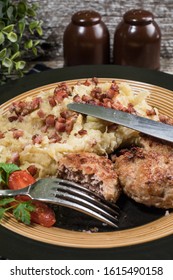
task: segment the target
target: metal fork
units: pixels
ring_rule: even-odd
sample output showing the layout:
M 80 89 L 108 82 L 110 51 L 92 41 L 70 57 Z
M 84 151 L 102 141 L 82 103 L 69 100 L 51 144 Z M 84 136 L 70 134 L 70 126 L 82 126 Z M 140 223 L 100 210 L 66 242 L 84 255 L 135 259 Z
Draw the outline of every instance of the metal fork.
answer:
M 37 181 L 33 184 L 30 185 L 25 188 L 17 190 L 0 190 L 0 197 L 4 197 L 20 195 L 28 195 L 32 199 L 42 201 L 48 203 L 54 204 L 71 208 L 84 213 L 97 219 L 113 227 L 117 227 L 118 221 L 119 209 L 117 205 L 109 202 L 104 199 L 88 189 L 76 183 L 70 181 L 57 178 L 45 178 Z

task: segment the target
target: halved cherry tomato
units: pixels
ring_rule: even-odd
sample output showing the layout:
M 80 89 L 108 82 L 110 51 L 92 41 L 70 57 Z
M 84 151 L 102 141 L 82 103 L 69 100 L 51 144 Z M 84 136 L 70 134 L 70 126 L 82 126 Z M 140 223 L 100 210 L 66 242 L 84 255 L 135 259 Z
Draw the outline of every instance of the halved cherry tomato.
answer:
M 20 171 L 15 171 L 10 174 L 9 177 L 8 182 L 8 186 L 9 188 L 14 190 L 21 189 L 35 182 L 36 181 L 34 177 L 29 173 L 25 170 L 18 170 Z
M 39 224 L 45 227 L 50 227 L 54 225 L 56 221 L 55 213 L 52 208 L 51 208 L 46 204 L 40 201 L 34 201 L 32 202 L 35 207 L 35 209 L 32 213 L 31 211 L 31 221 L 35 223 Z
M 46 204 L 40 201 L 33 200 L 32 203 L 35 207 L 35 209 L 32 213 L 31 211 L 31 222 L 39 224 L 45 227 L 50 227 L 54 225 L 56 221 L 55 213 L 52 208 L 51 208 Z M 16 200 L 21 201 L 27 201 L 31 199 L 27 196 L 22 195 L 18 195 L 17 197 L 16 195 Z
M 31 214 L 31 222 L 33 222 L 41 225 L 47 227 L 51 227 L 56 221 L 55 214 L 52 208 L 51 208 L 46 204 L 42 202 L 34 200 L 33 199 L 32 203 L 35 207 L 35 209 Z M 20 170 L 18 171 L 12 172 L 9 177 L 8 184 L 9 188 L 15 190 L 23 188 L 35 182 L 36 181 L 34 177 L 25 170 Z M 26 201 L 30 200 L 30 197 L 23 195 L 18 195 L 17 197 L 16 195 L 16 200 L 22 201 Z

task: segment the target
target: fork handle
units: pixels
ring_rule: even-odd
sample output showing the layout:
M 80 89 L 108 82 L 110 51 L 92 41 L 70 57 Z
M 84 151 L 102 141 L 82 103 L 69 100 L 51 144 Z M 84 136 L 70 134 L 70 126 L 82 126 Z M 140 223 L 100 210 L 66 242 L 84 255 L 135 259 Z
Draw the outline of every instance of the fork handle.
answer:
M 18 195 L 28 195 L 28 187 L 25 188 L 16 190 L 4 189 L 6 190 L 0 190 L 0 197 L 10 197 Z

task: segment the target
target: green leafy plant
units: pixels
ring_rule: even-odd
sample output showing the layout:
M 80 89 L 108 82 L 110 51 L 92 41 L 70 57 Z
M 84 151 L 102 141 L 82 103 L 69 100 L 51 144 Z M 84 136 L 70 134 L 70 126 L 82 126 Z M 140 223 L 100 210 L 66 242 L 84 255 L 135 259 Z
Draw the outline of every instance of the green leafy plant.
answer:
M 37 38 L 42 35 L 42 30 L 41 26 L 42 22 L 38 20 L 37 15 L 38 5 L 29 3 L 25 0 L 16 1 L 10 0 L 0 0 L 0 83 L 6 82 L 10 76 L 15 75 L 22 76 L 26 69 L 26 58 L 30 51 L 33 55 L 37 55 L 37 49 L 40 42 Z

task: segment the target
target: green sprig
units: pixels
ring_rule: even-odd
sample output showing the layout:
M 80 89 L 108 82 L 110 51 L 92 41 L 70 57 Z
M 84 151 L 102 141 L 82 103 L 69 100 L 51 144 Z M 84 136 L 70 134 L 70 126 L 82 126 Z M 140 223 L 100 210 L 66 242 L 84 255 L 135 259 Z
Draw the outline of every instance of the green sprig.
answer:
M 8 179 L 10 174 L 15 171 L 20 170 L 20 168 L 16 165 L 12 163 L 0 163 L 0 184 L 4 184 L 7 185 L 8 183 Z
M 17 220 L 22 222 L 27 225 L 29 225 L 31 222 L 31 212 L 35 210 L 35 207 L 30 200 L 22 202 L 17 200 L 14 198 L 4 198 L 0 200 L 0 221 L 4 218 L 5 214 L 9 212 L 11 213 L 11 211 L 13 215 L 16 219 Z

